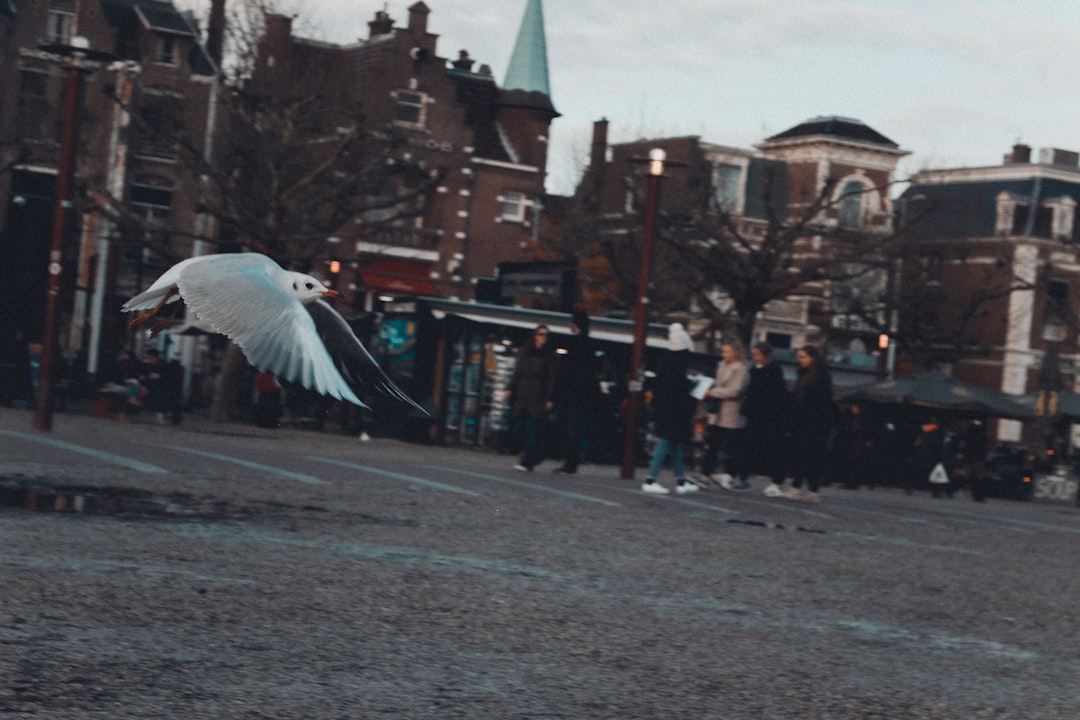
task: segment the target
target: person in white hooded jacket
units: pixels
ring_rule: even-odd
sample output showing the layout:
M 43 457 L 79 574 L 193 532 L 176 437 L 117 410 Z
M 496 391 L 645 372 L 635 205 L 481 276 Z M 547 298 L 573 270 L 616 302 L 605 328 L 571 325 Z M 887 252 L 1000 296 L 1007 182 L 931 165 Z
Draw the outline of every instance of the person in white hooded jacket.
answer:
M 658 477 L 666 459 L 670 456 L 673 473 L 676 481 L 675 490 L 678 495 L 698 491 L 698 486 L 688 480 L 685 472 L 684 457 L 686 443 L 691 439 L 693 420 L 697 402 L 691 393 L 693 384 L 688 375 L 692 339 L 680 323 L 669 325 L 668 351 L 662 354 L 657 372 L 653 395 L 653 404 L 657 442 L 646 480 L 642 487 L 643 492 L 658 494 L 669 494 L 668 488 L 658 482 Z

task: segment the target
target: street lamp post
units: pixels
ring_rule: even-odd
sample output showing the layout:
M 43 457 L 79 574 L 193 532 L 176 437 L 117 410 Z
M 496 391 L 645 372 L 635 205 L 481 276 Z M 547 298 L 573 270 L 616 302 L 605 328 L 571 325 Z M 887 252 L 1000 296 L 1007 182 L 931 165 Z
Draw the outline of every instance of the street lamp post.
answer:
M 652 149 L 648 157 L 647 191 L 641 257 L 639 269 L 630 374 L 628 380 L 628 408 L 624 420 L 624 446 L 621 479 L 633 480 L 635 467 L 635 446 L 643 392 L 643 369 L 650 300 L 649 287 L 651 279 L 656 220 L 666 155 L 662 149 Z
M 72 61 L 67 68 L 57 181 L 54 204 L 51 243 L 49 255 L 45 315 L 38 380 L 36 409 L 32 425 L 38 430 L 47 431 L 52 429 L 54 398 L 54 369 L 61 284 L 66 234 L 72 202 L 78 120 L 77 110 L 81 91 L 82 72 L 81 61 L 89 45 L 85 38 L 76 37 L 72 39 Z

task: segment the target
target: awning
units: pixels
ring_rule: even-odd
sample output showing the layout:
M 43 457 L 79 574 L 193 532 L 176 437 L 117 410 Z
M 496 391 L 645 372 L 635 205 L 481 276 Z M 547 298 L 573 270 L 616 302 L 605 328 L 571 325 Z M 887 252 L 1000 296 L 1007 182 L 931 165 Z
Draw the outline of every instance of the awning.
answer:
M 431 266 L 427 263 L 396 258 L 377 258 L 364 263 L 359 273 L 364 289 L 420 296 L 436 297 L 440 294 L 430 279 Z
M 569 314 L 512 307 L 439 299 L 426 302 L 433 311 L 457 316 L 473 322 L 531 330 L 540 324 L 545 324 L 551 332 L 562 335 L 571 335 Z M 632 344 L 634 333 L 634 324 L 629 321 L 595 317 L 591 319 L 589 336 L 596 340 Z M 653 324 L 648 327 L 646 342 L 648 347 L 667 348 L 667 326 Z

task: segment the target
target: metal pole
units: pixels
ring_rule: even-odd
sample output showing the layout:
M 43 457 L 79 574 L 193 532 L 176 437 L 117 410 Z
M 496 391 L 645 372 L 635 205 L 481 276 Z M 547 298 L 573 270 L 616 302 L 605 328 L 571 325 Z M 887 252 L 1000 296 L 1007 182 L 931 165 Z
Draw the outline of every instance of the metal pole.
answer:
M 656 219 L 658 208 L 665 154 L 662 150 L 655 149 L 650 152 L 649 173 L 647 177 L 647 194 L 641 258 L 639 268 L 630 375 L 628 379 L 628 409 L 624 422 L 624 450 L 620 477 L 626 480 L 633 480 L 635 468 L 635 448 L 643 391 L 644 358 L 650 305 L 649 288 L 651 280 Z
M 74 173 L 77 129 L 77 111 L 81 85 L 81 70 L 76 62 L 68 68 L 65 96 L 57 182 L 54 204 L 51 247 L 49 256 L 45 319 L 40 360 L 37 402 L 33 425 L 38 430 L 47 431 L 52 429 L 54 397 L 54 364 L 58 321 L 60 285 L 63 268 L 64 250 L 69 212 L 72 207 L 71 194 Z

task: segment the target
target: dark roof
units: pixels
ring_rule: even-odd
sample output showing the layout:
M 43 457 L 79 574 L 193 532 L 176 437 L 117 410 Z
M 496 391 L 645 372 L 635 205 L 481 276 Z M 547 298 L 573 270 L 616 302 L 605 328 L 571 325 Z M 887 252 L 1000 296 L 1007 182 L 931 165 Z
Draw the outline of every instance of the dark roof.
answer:
M 170 0 L 101 0 L 102 11 L 115 32 L 115 46 L 111 52 L 123 59 L 141 61 L 138 39 L 140 23 L 144 23 L 154 31 L 189 37 L 195 40 L 189 60 L 193 72 L 208 75 L 215 73 L 213 62 L 207 54 L 189 17 L 177 10 Z
M 509 161 L 509 157 L 499 135 L 496 112 L 500 91 L 491 75 L 451 69 L 447 74 L 455 85 L 455 101 L 464 109 L 466 125 L 474 132 L 473 142 L 474 152 L 476 156 L 494 160 Z
M 832 116 L 814 118 L 773 136 L 767 138 L 767 142 L 819 135 L 826 135 L 844 139 L 883 145 L 894 148 L 899 148 L 898 144 L 858 120 L 854 119 Z
M 149 28 L 156 31 L 188 36 L 194 36 L 192 29 L 182 15 L 168 2 L 141 2 L 135 5 L 135 11 Z
M 911 185 L 901 196 L 907 200 L 906 210 L 913 232 L 930 239 L 959 239 L 977 237 L 989 237 L 995 234 L 997 218 L 997 196 L 1003 192 L 1013 195 L 1019 203 L 1012 234 L 1050 238 L 1052 218 L 1049 209 L 1041 206 L 1046 201 L 1068 196 L 1080 203 L 1080 174 L 1076 182 L 1040 177 L 933 184 Z M 1072 240 L 1076 242 L 1080 241 L 1080 223 L 1075 223 Z M 1035 215 L 1031 214 L 1028 208 L 1035 208 Z
M 517 89 L 502 90 L 500 97 L 500 105 L 507 107 L 515 107 L 539 110 L 551 113 L 553 117 L 559 117 L 560 113 L 556 111 L 548 95 L 539 91 L 529 91 Z

